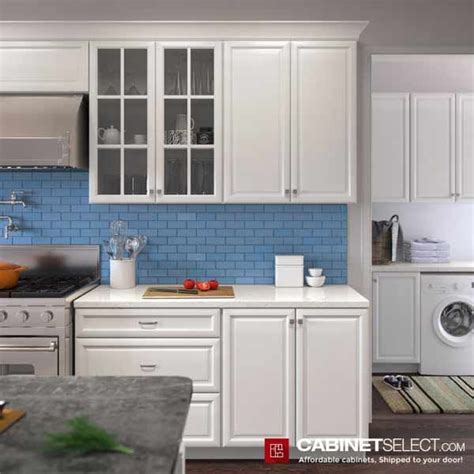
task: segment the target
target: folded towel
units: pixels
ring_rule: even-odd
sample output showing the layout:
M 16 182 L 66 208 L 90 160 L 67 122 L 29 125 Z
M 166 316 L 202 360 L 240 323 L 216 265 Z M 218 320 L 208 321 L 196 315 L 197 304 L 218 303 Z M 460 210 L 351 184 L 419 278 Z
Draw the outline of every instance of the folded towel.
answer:
M 416 257 L 412 257 L 405 260 L 411 263 L 418 263 L 422 264 L 427 263 L 449 263 L 451 259 L 447 258 L 435 257 L 426 258 Z
M 425 250 L 425 251 L 429 250 L 433 251 L 442 250 L 450 250 L 450 244 L 446 242 L 433 243 L 425 242 L 411 241 L 409 242 L 404 242 L 405 248 L 409 248 L 411 250 Z
M 450 258 L 450 250 L 427 250 L 409 249 L 405 248 L 405 252 L 404 253 L 406 257 L 430 258 L 434 257 L 445 258 Z

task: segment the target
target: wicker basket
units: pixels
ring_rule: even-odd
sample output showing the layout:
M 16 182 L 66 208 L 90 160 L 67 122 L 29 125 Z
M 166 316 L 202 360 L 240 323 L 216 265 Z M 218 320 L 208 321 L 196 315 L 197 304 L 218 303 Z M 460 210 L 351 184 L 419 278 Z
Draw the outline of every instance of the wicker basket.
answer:
M 394 222 L 399 222 L 399 218 L 398 215 L 394 215 L 387 221 L 372 221 L 372 265 L 386 265 L 392 262 L 392 226 Z M 400 224 L 399 226 L 397 248 L 397 260 L 402 260 L 403 254 L 403 234 Z

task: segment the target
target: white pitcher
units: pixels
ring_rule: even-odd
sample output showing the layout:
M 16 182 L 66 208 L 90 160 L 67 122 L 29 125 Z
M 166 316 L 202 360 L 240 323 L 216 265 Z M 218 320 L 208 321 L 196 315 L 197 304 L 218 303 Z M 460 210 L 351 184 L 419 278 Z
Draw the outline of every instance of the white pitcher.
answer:
M 187 115 L 185 114 L 177 114 L 176 118 L 176 122 L 175 129 L 178 130 L 187 130 Z M 193 118 L 191 118 L 191 130 L 195 128 L 194 127 L 195 123 Z
M 98 128 L 98 134 L 99 138 L 103 141 L 104 144 L 119 144 L 120 142 L 120 131 L 117 129 L 112 125 L 106 129 L 102 128 Z

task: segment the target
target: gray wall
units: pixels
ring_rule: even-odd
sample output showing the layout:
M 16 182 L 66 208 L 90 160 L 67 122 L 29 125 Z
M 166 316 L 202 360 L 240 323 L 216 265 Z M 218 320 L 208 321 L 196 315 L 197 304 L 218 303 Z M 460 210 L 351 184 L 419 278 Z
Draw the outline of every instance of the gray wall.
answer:
M 437 46 L 471 45 L 473 41 L 473 0 L 200 0 L 22 0 L 0 0 L 0 20 L 207 20 L 369 20 L 371 23 L 361 37 L 361 44 L 382 46 L 423 45 Z

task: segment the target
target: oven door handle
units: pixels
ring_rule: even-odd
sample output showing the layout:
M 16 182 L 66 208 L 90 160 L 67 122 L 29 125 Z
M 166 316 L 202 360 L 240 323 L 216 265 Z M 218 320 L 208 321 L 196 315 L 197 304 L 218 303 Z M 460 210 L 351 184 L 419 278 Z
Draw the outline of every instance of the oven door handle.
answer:
M 5 351 L 29 352 L 55 352 L 57 349 L 57 343 L 53 341 L 49 345 L 45 346 L 38 346 L 20 345 L 16 345 L 0 344 L 0 352 Z

